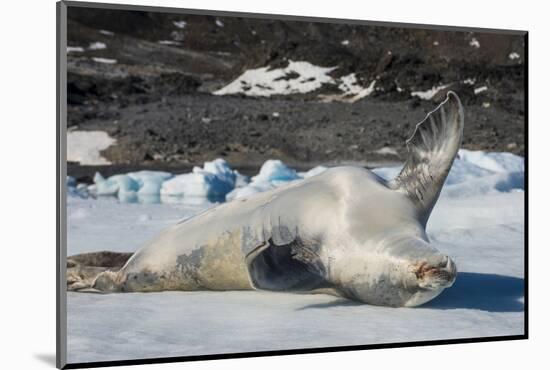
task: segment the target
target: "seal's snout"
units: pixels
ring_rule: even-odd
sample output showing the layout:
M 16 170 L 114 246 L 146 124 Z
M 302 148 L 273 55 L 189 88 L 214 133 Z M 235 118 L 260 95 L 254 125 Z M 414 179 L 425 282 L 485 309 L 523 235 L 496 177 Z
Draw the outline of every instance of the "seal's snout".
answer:
M 416 277 L 420 287 L 426 289 L 437 289 L 450 287 L 455 281 L 457 272 L 455 264 L 449 256 L 438 256 L 438 259 L 431 259 L 427 261 L 423 261 L 412 266 L 412 269 Z

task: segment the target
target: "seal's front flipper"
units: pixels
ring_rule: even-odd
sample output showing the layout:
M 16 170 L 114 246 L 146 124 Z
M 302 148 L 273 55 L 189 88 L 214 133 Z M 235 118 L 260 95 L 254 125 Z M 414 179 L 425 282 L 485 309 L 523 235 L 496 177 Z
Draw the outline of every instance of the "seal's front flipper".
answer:
M 433 207 L 438 198 L 443 185 L 461 144 L 464 121 L 464 113 L 458 96 L 453 92 L 449 92 L 445 101 L 438 106 L 434 111 L 430 112 L 422 122 L 418 124 L 411 138 L 407 140 L 407 147 L 409 155 L 401 172 L 390 184 L 391 188 L 406 194 L 418 209 L 419 218 L 425 225 Z
M 325 277 L 326 273 L 318 255 L 315 251 L 316 247 L 312 245 L 308 245 L 298 238 L 288 244 L 282 245 L 276 245 L 271 238 L 245 256 L 251 285 L 256 289 L 275 291 L 308 291 L 328 287 Z

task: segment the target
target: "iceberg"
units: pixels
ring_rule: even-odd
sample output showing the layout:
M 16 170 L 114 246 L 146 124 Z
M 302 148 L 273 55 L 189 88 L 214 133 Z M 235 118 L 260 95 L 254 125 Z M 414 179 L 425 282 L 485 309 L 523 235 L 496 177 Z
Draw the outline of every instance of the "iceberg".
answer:
M 287 183 L 301 178 L 295 170 L 287 166 L 280 160 L 267 160 L 260 169 L 258 175 L 252 177 L 251 182 L 247 185 L 233 190 L 226 195 L 226 201 L 248 197 L 254 194 L 270 190 Z
M 286 182 L 298 179 L 299 177 L 296 171 L 292 169 L 287 166 L 280 160 L 267 160 L 262 166 L 258 175 L 252 177 L 252 183 L 271 182 Z
M 235 188 L 237 176 L 224 159 L 217 159 L 213 161 L 204 163 L 203 168 L 198 167 L 194 167 L 191 173 L 178 175 L 164 182 L 160 190 L 161 195 L 192 197 L 204 197 L 210 199 L 216 199 L 220 198 L 223 200 L 226 195 Z
M 201 198 L 210 202 L 228 201 L 252 196 L 257 193 L 264 192 L 289 183 L 321 174 L 329 168 L 325 166 L 317 166 L 305 172 L 298 172 L 280 160 L 271 159 L 264 162 L 257 175 L 250 178 L 232 169 L 224 159 L 217 159 L 204 163 L 203 167 L 194 167 L 192 172 L 178 175 L 160 171 L 141 171 L 115 175 L 106 179 L 98 172 L 94 177 L 94 184 L 89 186 L 78 184 L 74 177 L 67 176 L 66 182 L 69 195 L 87 197 L 91 194 L 102 196 L 117 196 L 121 202 L 162 203 L 181 203 L 181 198 Z M 491 192 L 524 191 L 524 158 L 511 153 L 484 152 L 461 149 L 457 156 L 446 180 L 442 193 L 451 197 L 481 195 Z M 390 181 L 398 175 L 402 166 L 379 167 L 371 171 L 386 181 Z
M 139 189 L 139 183 L 135 180 L 129 176 L 124 174 L 118 175 L 114 175 L 106 179 L 97 171 L 93 179 L 96 187 L 96 195 L 116 195 L 120 194 L 137 192 Z
M 129 177 L 137 182 L 139 187 L 138 194 L 143 195 L 159 195 L 163 182 L 175 176 L 169 172 L 153 171 L 140 171 L 138 172 L 133 172 L 128 174 Z

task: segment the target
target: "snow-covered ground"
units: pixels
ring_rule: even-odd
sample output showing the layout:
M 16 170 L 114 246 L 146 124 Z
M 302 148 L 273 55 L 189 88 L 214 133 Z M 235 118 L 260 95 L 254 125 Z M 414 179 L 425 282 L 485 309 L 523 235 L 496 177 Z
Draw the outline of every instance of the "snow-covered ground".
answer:
M 434 300 L 419 308 L 391 308 L 370 306 L 327 295 L 305 295 L 249 291 L 237 292 L 176 292 L 109 294 L 68 293 L 68 362 L 80 362 L 318 347 L 523 334 L 524 228 L 523 158 L 507 153 L 490 153 L 461 151 L 428 224 L 428 235 L 437 248 L 453 257 L 459 269 L 458 281 Z M 150 195 L 152 200 L 138 193 L 142 186 L 149 185 L 147 178 L 154 182 L 152 189 L 162 189 L 164 183 L 185 175 L 166 177 L 160 184 L 158 176 L 126 176 L 136 182 L 124 191 L 125 195 L 135 193 L 135 197 L 92 197 L 101 186 L 77 187 L 73 179 L 68 179 L 68 254 L 102 250 L 133 251 L 164 228 L 214 205 L 207 195 L 210 186 L 226 190 L 233 187 L 225 198 L 245 196 L 322 172 L 323 168 L 317 168 L 307 173 L 299 173 L 276 161 L 266 163 L 258 175 L 250 179 L 233 177 L 221 161 L 213 161 L 179 181 L 184 189 L 193 189 L 193 196 Z M 400 168 L 381 168 L 374 171 L 389 180 Z
M 214 92 L 215 95 L 243 94 L 249 96 L 259 96 L 266 97 L 274 95 L 284 95 L 310 92 L 318 89 L 324 84 L 337 84 L 343 94 L 322 95 L 322 100 L 327 102 L 334 101 L 342 101 L 352 103 L 369 95 L 374 91 L 375 79 L 367 86 L 361 86 L 354 72 L 339 78 L 333 78 L 330 74 L 338 67 L 320 67 L 305 61 L 295 61 L 289 60 L 286 68 L 271 68 L 270 66 L 247 70 L 236 79 L 224 87 Z
M 96 165 L 109 164 L 110 162 L 100 155 L 100 151 L 108 148 L 108 147 L 116 142 L 116 140 L 110 137 L 106 132 L 100 131 L 69 131 L 67 134 L 67 161 L 79 162 L 83 165 Z

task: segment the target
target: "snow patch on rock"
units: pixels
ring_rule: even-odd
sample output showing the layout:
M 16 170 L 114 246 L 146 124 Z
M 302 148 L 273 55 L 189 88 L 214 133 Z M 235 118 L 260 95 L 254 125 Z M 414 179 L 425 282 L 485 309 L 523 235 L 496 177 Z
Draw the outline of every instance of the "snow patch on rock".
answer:
M 110 137 L 106 132 L 100 131 L 69 131 L 67 134 L 67 161 L 78 162 L 82 165 L 97 165 L 110 164 L 109 161 L 100 155 L 100 151 L 104 150 L 116 143 L 116 140 Z
M 285 95 L 299 93 L 307 93 L 315 90 L 321 87 L 323 83 L 333 84 L 335 80 L 327 74 L 335 69 L 335 67 L 320 67 L 304 61 L 295 61 L 289 60 L 288 66 L 284 68 L 276 68 L 264 67 L 248 70 L 231 83 L 213 93 L 214 95 L 243 94 L 249 96 L 257 96 L 268 97 L 274 95 Z
M 93 42 L 92 44 L 91 42 L 88 48 L 88 49 L 93 50 L 102 50 L 107 48 L 107 46 L 105 43 L 101 42 Z
M 106 64 L 113 64 L 117 63 L 117 61 L 116 59 L 104 58 L 97 57 L 93 57 L 92 59 L 94 62 Z
M 421 99 L 426 100 L 430 100 L 440 91 L 445 89 L 451 85 L 449 84 L 445 85 L 435 86 L 428 90 L 424 91 L 415 91 L 411 92 L 411 96 L 420 98 Z

